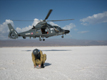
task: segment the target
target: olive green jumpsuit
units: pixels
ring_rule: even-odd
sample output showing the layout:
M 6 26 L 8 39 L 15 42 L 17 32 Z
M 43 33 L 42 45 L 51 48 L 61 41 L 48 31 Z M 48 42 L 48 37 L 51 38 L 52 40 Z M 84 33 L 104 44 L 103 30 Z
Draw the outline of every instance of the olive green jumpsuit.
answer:
M 33 53 L 32 51 L 32 60 L 34 64 L 34 66 L 40 65 L 45 63 L 46 59 L 46 55 L 45 53 L 44 55 L 40 49 L 40 60 L 38 59 L 36 59 L 36 57 Z

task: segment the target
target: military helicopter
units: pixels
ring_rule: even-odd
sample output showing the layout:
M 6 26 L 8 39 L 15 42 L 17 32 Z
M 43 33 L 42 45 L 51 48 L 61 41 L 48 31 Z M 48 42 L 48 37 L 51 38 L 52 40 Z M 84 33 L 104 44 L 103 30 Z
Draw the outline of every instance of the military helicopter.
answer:
M 40 42 L 43 38 L 43 41 L 45 41 L 44 37 L 45 38 L 52 37 L 53 36 L 62 35 L 62 38 L 64 38 L 64 34 L 68 34 L 70 31 L 69 30 L 65 30 L 61 28 L 58 26 L 53 26 L 47 23 L 47 22 L 52 21 L 52 22 L 59 21 L 64 21 L 73 20 L 75 19 L 71 19 L 57 20 L 47 20 L 52 11 L 52 9 L 50 9 L 46 17 L 43 21 L 41 21 L 36 25 L 32 27 L 33 28 L 29 30 L 24 32 L 19 33 L 14 29 L 10 23 L 8 25 L 10 31 L 8 35 L 8 37 L 12 39 L 16 39 L 21 36 L 24 38 L 22 39 L 26 39 L 26 37 L 31 37 L 29 38 L 33 37 L 34 38 L 39 37 Z M 18 21 L 24 21 L 22 20 L 15 20 Z

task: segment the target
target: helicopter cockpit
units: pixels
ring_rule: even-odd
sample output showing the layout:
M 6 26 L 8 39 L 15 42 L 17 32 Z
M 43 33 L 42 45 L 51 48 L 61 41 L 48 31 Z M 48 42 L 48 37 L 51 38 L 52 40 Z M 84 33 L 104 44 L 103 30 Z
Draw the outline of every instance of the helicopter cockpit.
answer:
M 48 28 L 53 28 L 53 26 L 49 24 L 47 24 Z
M 64 30 L 62 29 L 58 26 L 53 26 L 53 27 L 61 32 L 62 31 Z
M 53 26 L 49 24 L 47 24 L 48 26 L 48 28 L 55 28 L 53 29 L 57 32 L 60 32 L 64 30 L 62 29 L 58 26 Z

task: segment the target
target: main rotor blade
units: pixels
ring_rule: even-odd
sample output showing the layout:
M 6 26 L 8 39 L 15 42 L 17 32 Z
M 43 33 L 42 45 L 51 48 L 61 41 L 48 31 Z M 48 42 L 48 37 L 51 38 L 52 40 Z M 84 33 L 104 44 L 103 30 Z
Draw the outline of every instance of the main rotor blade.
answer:
M 53 21 L 51 22 L 60 21 L 64 21 L 73 20 L 75 19 L 65 19 L 61 20 L 47 20 L 47 22 Z
M 75 19 L 65 19 L 61 20 L 48 20 L 45 22 L 50 22 L 50 21 L 54 22 L 59 21 L 64 21 L 73 20 Z M 35 21 L 33 20 L 11 20 L 14 21 Z
M 52 11 L 52 9 L 50 9 L 45 19 L 44 20 L 45 22 L 46 18 L 47 20 Z

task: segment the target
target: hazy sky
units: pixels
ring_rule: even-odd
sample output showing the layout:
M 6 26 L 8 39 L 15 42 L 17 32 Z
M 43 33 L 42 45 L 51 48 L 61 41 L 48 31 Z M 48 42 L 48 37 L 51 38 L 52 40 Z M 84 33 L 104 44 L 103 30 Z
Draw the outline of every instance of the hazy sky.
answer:
M 64 37 L 67 38 L 77 39 L 88 40 L 107 40 L 107 0 L 0 0 L 0 40 L 5 39 L 3 40 L 8 39 L 8 30 L 7 23 L 10 23 L 14 25 L 14 27 L 18 32 L 25 31 L 31 28 L 33 26 L 31 25 L 36 25 L 39 20 L 43 20 L 46 16 L 49 10 L 49 9 L 53 9 L 52 13 L 51 14 L 48 19 L 48 20 L 71 19 L 75 19 L 75 20 L 59 22 L 50 22 L 51 25 L 56 24 L 65 29 L 69 29 L 70 31 L 70 33 Z M 32 22 L 27 21 L 23 22 L 17 22 L 12 20 L 34 20 L 35 18 L 35 21 L 30 21 Z M 61 38 L 60 36 L 58 37 L 52 37 L 55 38 Z

